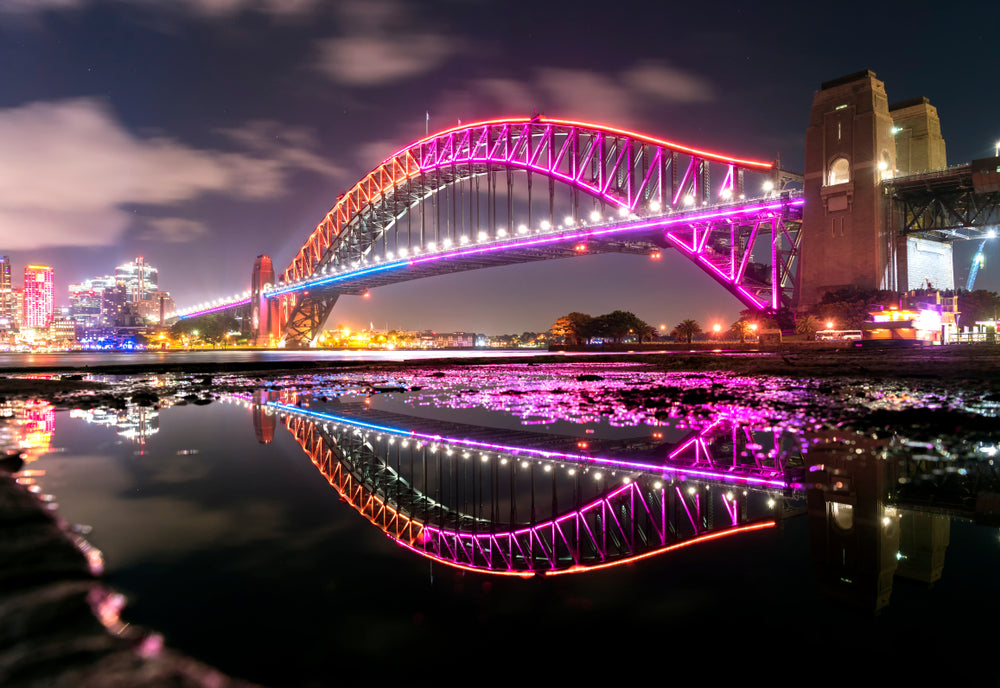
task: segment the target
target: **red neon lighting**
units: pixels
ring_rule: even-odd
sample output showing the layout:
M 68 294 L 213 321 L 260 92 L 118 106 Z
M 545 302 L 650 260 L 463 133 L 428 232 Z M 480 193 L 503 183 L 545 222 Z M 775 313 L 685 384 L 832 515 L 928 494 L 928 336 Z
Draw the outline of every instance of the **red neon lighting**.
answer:
M 580 128 L 633 138 L 645 142 L 686 153 L 698 157 L 716 161 L 756 168 L 765 171 L 773 168 L 773 163 L 732 157 L 725 154 L 702 150 L 637 132 L 589 122 L 540 117 L 534 119 L 526 117 L 516 117 L 488 120 L 455 126 L 427 136 L 399 150 L 392 157 L 425 143 L 445 135 L 487 126 L 506 124 L 550 124 Z
M 441 564 L 461 570 L 466 571 L 486 574 L 518 577 L 526 579 L 534 577 L 537 573 L 528 571 L 498 570 L 485 569 L 461 564 L 434 555 L 390 536 L 396 543 L 418 554 Z
M 707 534 L 687 541 L 667 546 L 642 554 L 611 562 L 589 566 L 578 565 L 557 571 L 548 570 L 543 573 L 545 577 L 598 570 L 631 563 L 696 544 L 741 533 L 769 528 L 776 526 L 776 521 L 769 521 L 739 527 Z

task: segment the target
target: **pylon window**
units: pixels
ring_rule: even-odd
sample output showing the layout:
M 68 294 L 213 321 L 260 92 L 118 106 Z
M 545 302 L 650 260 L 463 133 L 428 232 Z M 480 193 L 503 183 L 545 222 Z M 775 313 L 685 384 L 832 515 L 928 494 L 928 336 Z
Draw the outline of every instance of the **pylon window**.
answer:
M 838 158 L 830 165 L 828 177 L 828 186 L 846 183 L 850 181 L 850 166 L 849 161 L 845 158 Z

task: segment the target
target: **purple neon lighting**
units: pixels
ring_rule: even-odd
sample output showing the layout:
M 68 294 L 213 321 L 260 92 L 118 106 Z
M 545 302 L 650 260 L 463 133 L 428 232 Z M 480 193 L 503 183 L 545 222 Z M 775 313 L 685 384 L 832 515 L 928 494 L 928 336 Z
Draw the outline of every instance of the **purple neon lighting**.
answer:
M 628 224 L 589 230 L 571 230 L 556 234 L 524 239 L 513 238 L 503 243 L 454 250 L 373 267 L 364 268 L 352 273 L 345 273 L 335 276 L 326 276 L 269 292 L 267 296 L 271 298 L 333 282 L 345 280 L 406 265 L 411 266 L 442 260 L 486 253 L 583 239 L 598 236 L 678 225 L 782 209 L 787 206 L 798 206 L 804 204 L 804 199 L 799 198 L 783 202 L 772 202 L 723 208 L 691 215 L 665 216 Z M 699 255 L 701 251 L 695 251 L 672 233 L 667 233 L 668 238 L 692 256 L 699 256 L 699 261 L 713 269 L 729 284 L 735 284 L 733 280 L 711 263 Z M 761 307 L 762 303 L 743 289 L 738 287 L 751 301 Z
M 231 308 L 248 305 L 252 299 L 248 298 L 241 300 L 206 309 L 178 316 L 178 319 L 184 319 L 203 315 Z
M 783 488 L 788 486 L 787 481 L 751 476 L 734 475 L 726 472 L 647 463 L 634 462 L 610 458 L 543 450 L 428 434 L 387 426 L 371 424 L 353 419 L 301 408 L 277 402 L 267 402 L 268 405 L 288 413 L 315 417 L 334 422 L 366 428 L 395 435 L 435 442 L 484 449 L 518 455 L 526 455 L 546 459 L 561 460 L 640 471 L 670 473 L 694 476 L 700 478 L 758 486 Z

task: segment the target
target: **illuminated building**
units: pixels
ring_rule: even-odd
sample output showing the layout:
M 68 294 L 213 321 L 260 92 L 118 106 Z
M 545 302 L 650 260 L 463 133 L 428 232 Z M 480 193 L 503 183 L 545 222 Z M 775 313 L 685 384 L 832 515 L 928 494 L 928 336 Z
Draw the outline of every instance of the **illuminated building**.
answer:
M 57 316 L 52 319 L 49 325 L 49 338 L 52 340 L 69 341 L 76 339 L 76 322 L 66 314 L 65 316 Z
M 157 269 L 145 263 L 143 257 L 139 256 L 135 260 L 116 267 L 115 272 L 115 280 L 119 283 L 125 285 L 127 301 L 131 303 L 152 299 L 153 295 L 158 289 L 158 273 Z
M 875 306 L 869 315 L 869 321 L 862 323 L 862 340 L 909 340 L 915 343 L 941 344 L 952 340 L 957 333 L 957 297 L 943 298 L 936 292 L 934 301 L 917 301 L 914 292 L 907 295 L 910 303 L 900 308 Z
M 115 278 L 110 276 L 88 279 L 78 284 L 70 285 L 69 290 L 70 316 L 80 325 L 84 327 L 95 327 L 106 323 L 103 317 L 102 303 L 104 290 L 115 287 Z
M 30 265 L 25 267 L 24 276 L 24 308 L 22 325 L 27 328 L 47 328 L 53 316 L 54 273 L 52 267 Z
M 176 311 L 176 305 L 169 292 L 165 291 L 154 291 L 152 295 L 148 298 L 135 302 L 135 307 L 137 313 L 143 321 L 147 322 L 163 324 L 166 314 Z
M 16 302 L 15 295 L 13 290 L 11 272 L 11 264 L 8 256 L 0 255 L 0 330 L 6 330 L 13 329 L 15 320 L 15 306 Z

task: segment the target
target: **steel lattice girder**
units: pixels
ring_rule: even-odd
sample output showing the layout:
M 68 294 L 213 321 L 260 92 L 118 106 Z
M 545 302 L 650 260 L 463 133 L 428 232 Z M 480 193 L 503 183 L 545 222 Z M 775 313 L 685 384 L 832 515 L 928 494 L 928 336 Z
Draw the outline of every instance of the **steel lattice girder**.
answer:
M 773 525 L 774 521 L 751 522 L 745 498 L 702 485 L 700 481 L 686 481 L 684 491 L 679 483 L 664 483 L 659 476 L 639 476 L 618 486 L 606 494 L 560 516 L 518 528 L 493 528 L 478 518 L 450 510 L 432 526 L 425 520 L 428 513 L 444 514 L 446 508 L 421 494 L 379 454 L 370 440 L 371 426 L 338 425 L 333 429 L 300 412 L 284 408 L 284 424 L 314 464 L 347 502 L 395 541 L 419 553 L 451 565 L 493 573 L 516 575 L 564 572 L 623 563 L 697 542 Z M 764 472 L 771 474 L 775 467 L 765 467 Z
M 922 234 L 939 239 L 976 239 L 1000 224 L 1000 192 L 977 193 L 970 189 L 949 192 L 936 192 L 932 190 L 922 193 L 910 193 L 892 200 L 901 218 L 901 233 L 906 235 L 913 234 Z
M 675 208 L 684 201 L 700 205 L 711 200 L 712 167 L 720 168 L 715 177 L 722 179 L 720 196 L 728 198 L 742 190 L 744 171 L 770 173 L 772 164 L 733 158 L 606 127 L 554 120 L 536 119 L 481 123 L 452 129 L 414 143 L 388 159 L 345 194 L 314 231 L 283 274 L 285 284 L 313 276 L 320 268 L 356 264 L 372 252 L 386 231 L 422 199 L 450 185 L 501 169 L 526 171 L 538 173 L 552 179 L 631 213 L 652 199 L 661 207 Z M 281 309 L 290 316 L 285 328 L 290 339 L 302 341 L 323 325 L 303 310 L 308 299 L 300 299 L 293 308 Z M 742 292 L 755 307 L 769 302 L 775 309 L 787 301 L 778 285 L 763 299 L 764 288 L 756 285 Z M 781 286 L 780 269 L 773 276 Z M 704 266 L 716 268 L 710 260 Z
M 339 297 L 339 293 L 324 290 L 322 294 L 306 292 L 282 298 L 283 304 L 282 310 L 287 311 L 285 330 L 287 340 L 295 342 L 311 342 L 318 336 L 322 327 Z
M 723 166 L 723 190 L 738 193 L 744 171 L 769 172 L 772 164 L 733 158 L 606 127 L 555 120 L 536 119 L 481 123 L 452 129 L 416 142 L 388 159 L 345 194 L 314 231 L 283 274 L 286 283 L 310 276 L 330 249 L 343 245 L 346 253 L 357 253 L 377 235 L 378 229 L 351 227 L 356 217 L 371 212 L 376 205 L 388 206 L 395 217 L 396 203 L 384 204 L 388 192 L 432 170 L 444 171 L 437 175 L 438 187 L 455 181 L 461 175 L 484 173 L 492 166 L 539 172 L 633 212 L 640 202 L 655 198 L 660 204 L 675 206 L 687 195 L 707 201 L 711 166 Z M 678 185 L 678 165 L 687 165 Z

